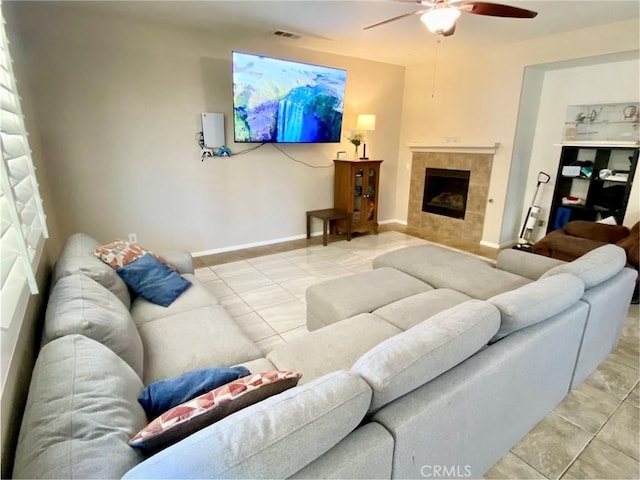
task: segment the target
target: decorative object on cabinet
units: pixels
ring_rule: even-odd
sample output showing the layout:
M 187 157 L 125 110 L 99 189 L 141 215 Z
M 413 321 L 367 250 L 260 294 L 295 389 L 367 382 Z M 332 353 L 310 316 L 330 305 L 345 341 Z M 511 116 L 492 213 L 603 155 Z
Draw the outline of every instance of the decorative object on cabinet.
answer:
M 549 219 L 547 233 L 562 228 L 570 221 L 578 220 L 597 221 L 613 215 L 619 225 L 623 222 L 638 161 L 639 150 L 638 146 L 602 146 L 573 144 L 563 146 L 559 164 Z
M 376 121 L 376 116 L 373 114 L 359 114 L 357 118 L 357 129 L 364 132 L 371 131 L 375 131 Z M 368 160 L 366 153 L 366 138 L 364 133 L 362 141 L 363 143 L 363 155 L 359 158 L 363 160 Z
M 351 232 L 357 232 L 362 233 L 372 231 L 377 232 L 378 226 L 377 218 L 378 206 L 378 191 L 381 160 L 334 160 L 335 167 L 334 188 L 334 208 L 349 213 L 351 221 Z M 348 231 L 348 220 L 337 220 L 338 231 Z
M 358 160 L 359 156 L 358 153 L 358 149 L 359 145 L 363 142 L 364 138 L 364 134 L 362 132 L 356 131 L 352 131 L 351 135 L 347 138 L 355 147 L 354 160 Z

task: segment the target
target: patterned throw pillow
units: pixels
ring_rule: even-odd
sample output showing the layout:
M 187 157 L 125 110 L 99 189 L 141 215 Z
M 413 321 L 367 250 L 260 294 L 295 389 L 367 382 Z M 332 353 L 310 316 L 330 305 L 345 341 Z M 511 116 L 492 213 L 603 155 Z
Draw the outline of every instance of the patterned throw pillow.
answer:
M 164 448 L 217 421 L 241 409 L 295 386 L 302 375 L 296 371 L 283 371 L 266 372 L 250 375 L 239 379 L 217 388 L 173 408 L 154 420 L 134 436 L 129 442 L 132 447 L 155 451 Z
M 219 367 L 198 369 L 181 375 L 149 384 L 138 397 L 138 401 L 144 409 L 149 419 L 154 419 L 170 409 L 228 383 L 252 374 L 249 370 L 241 366 L 234 367 Z
M 166 264 L 174 270 L 176 269 L 160 256 L 154 254 L 134 243 L 119 239 L 111 243 L 97 247 L 93 253 L 104 262 L 109 265 L 114 269 L 121 268 L 143 256 L 147 253 L 150 253 L 160 261 Z

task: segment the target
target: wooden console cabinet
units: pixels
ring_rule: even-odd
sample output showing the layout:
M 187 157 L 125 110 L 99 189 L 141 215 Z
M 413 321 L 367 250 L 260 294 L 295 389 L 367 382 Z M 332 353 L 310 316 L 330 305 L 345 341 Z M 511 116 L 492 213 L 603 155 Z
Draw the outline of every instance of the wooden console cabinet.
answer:
M 334 160 L 335 167 L 334 190 L 334 208 L 345 211 L 352 215 L 351 231 L 363 233 L 370 231 L 377 232 L 378 226 L 377 218 L 378 204 L 378 192 L 381 160 Z M 342 220 L 338 222 L 338 231 L 346 231 L 346 221 Z

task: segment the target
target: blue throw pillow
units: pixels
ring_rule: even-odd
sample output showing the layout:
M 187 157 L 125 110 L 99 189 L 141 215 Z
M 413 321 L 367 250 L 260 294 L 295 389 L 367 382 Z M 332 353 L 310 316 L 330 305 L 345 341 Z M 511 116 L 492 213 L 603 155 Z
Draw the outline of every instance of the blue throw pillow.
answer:
M 240 378 L 250 375 L 250 371 L 244 367 L 238 366 L 236 367 L 222 367 L 201 369 L 186 373 L 180 376 L 155 382 L 147 386 L 138 397 L 138 401 L 144 409 L 149 419 L 154 419 L 171 408 Z
M 167 307 L 185 290 L 191 285 L 190 281 L 184 278 L 165 264 L 156 259 L 152 254 L 148 253 L 123 267 L 117 269 L 116 272 L 133 291 L 152 303 Z

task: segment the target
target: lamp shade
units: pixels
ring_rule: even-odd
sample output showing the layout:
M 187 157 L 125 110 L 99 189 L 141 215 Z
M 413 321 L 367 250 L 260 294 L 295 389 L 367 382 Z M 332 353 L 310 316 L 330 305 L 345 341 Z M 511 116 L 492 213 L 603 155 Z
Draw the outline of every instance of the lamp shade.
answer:
M 357 129 L 367 131 L 375 131 L 376 117 L 374 114 L 359 114 L 357 118 Z
M 422 22 L 426 25 L 429 30 L 434 33 L 441 33 L 446 32 L 451 29 L 461 13 L 458 9 L 447 7 L 437 8 L 437 7 L 425 13 L 420 17 Z

